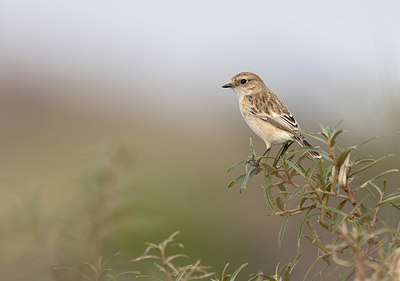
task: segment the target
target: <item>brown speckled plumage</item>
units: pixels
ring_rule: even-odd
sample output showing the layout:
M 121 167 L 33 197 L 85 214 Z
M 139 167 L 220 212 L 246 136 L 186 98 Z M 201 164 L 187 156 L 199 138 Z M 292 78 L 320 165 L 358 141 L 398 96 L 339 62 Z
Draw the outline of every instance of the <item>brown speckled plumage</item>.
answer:
M 239 98 L 239 102 L 240 110 L 246 122 L 249 126 L 258 136 L 264 140 L 268 149 L 274 144 L 281 144 L 291 140 L 296 140 L 301 146 L 311 146 L 305 139 L 303 135 L 294 131 L 300 128 L 290 111 L 279 97 L 265 85 L 261 78 L 255 74 L 250 72 L 243 72 L 234 76 L 229 84 L 224 85 L 225 88 L 232 88 L 237 94 Z M 310 150 L 310 154 L 314 157 L 320 157 L 318 153 Z

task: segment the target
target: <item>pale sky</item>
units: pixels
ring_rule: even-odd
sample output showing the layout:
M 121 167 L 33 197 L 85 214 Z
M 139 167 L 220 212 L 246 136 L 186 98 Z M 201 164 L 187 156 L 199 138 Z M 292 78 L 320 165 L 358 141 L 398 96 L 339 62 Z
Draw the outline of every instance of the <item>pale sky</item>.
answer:
M 351 109 L 358 108 L 360 97 L 366 106 L 374 106 L 381 101 L 382 88 L 396 88 L 399 84 L 400 42 L 400 1 L 394 1 L 310 1 L 105 1 L 3 0 L 0 5 L 0 60 L 3 66 L 3 74 L 12 71 L 18 76 L 43 75 L 42 79 L 52 80 L 61 77 L 68 79 L 86 80 L 97 85 L 106 84 L 114 89 L 113 94 L 98 95 L 96 99 L 126 107 L 135 107 L 128 102 L 140 99 L 150 104 L 157 104 L 169 113 L 183 102 L 190 111 L 196 114 L 205 110 L 225 110 L 236 112 L 235 100 L 219 87 L 225 83 L 235 74 L 242 71 L 253 71 L 260 75 L 269 87 L 281 95 L 291 108 L 296 104 L 298 114 L 306 114 L 315 105 L 325 104 L 328 100 L 332 103 L 326 113 L 334 107 L 343 115 Z M 77 99 L 93 101 L 93 95 L 78 91 L 63 98 L 60 93 L 45 93 L 59 96 L 60 100 Z M 335 121 L 344 117 L 331 116 Z M 386 85 L 382 86 L 382 74 Z

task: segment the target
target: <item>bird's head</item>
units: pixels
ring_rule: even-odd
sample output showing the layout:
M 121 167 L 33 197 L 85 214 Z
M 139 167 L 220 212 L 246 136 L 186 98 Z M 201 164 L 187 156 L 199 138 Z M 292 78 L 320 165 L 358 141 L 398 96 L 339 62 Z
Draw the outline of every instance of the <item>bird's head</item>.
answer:
M 231 79 L 230 83 L 223 85 L 222 88 L 231 88 L 236 92 L 239 97 L 247 95 L 250 95 L 266 88 L 266 87 L 262 79 L 257 75 L 253 73 L 249 72 L 242 72 L 238 74 L 237 74 Z

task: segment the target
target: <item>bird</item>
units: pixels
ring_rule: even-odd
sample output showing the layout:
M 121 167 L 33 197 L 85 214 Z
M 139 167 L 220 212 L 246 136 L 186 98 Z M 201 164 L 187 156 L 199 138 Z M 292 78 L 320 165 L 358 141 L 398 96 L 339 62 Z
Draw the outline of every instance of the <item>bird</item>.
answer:
M 230 82 L 222 86 L 222 88 L 230 88 L 238 95 L 240 111 L 247 124 L 253 131 L 257 135 L 266 143 L 266 150 L 260 158 L 256 162 L 253 154 L 253 161 L 249 163 L 254 166 L 258 166 L 261 159 L 266 155 L 273 145 L 284 144 L 281 153 L 273 165 L 276 167 L 277 161 L 295 140 L 301 146 L 313 148 L 311 144 L 305 139 L 304 135 L 297 131 L 301 128 L 288 108 L 280 98 L 272 91 L 268 88 L 260 77 L 254 73 L 248 72 L 241 72 L 232 77 Z M 307 152 L 314 158 L 321 158 L 320 154 L 312 149 Z

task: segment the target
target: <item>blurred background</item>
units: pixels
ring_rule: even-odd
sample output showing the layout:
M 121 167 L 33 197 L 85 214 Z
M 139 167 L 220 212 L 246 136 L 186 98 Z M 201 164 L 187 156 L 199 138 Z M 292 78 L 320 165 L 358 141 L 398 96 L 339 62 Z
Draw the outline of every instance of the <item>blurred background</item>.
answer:
M 145 242 L 159 242 L 178 229 L 182 233 L 176 238 L 186 246 L 184 252 L 221 272 L 224 265 L 230 261 L 232 269 L 247 261 L 246 274 L 260 270 L 272 274 L 279 260 L 283 264 L 295 258 L 297 224 L 289 224 L 283 247 L 279 249 L 276 244 L 281 218 L 270 217 L 257 179 L 251 182 L 247 190 L 240 195 L 237 187 L 227 190 L 227 184 L 241 172 L 240 168 L 227 175 L 226 169 L 249 155 L 249 137 L 253 138 L 257 152 L 263 153 L 264 145 L 245 124 L 239 112 L 236 95 L 231 90 L 221 89 L 238 71 L 256 72 L 286 103 L 304 130 L 319 131 L 319 122 L 334 125 L 341 120 L 347 132 L 340 140 L 342 145 L 352 145 L 374 136 L 381 136 L 378 140 L 365 146 L 358 152 L 381 156 L 400 152 L 400 93 L 399 89 L 400 35 L 399 2 L 394 0 L 374 1 L 276 1 L 97 1 L 1 0 L 0 8 L 0 280 L 69 280 L 62 274 L 51 269 L 56 266 L 70 266 L 77 260 L 94 262 L 98 255 L 108 256 L 122 252 L 112 265 L 117 270 L 137 270 L 141 265 L 127 262 L 142 254 Z M 399 155 L 377 167 L 378 171 L 400 166 Z M 390 188 L 398 187 L 399 176 L 391 176 Z

